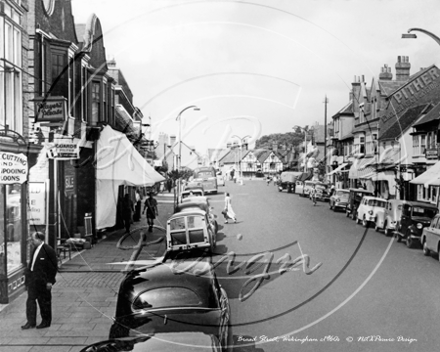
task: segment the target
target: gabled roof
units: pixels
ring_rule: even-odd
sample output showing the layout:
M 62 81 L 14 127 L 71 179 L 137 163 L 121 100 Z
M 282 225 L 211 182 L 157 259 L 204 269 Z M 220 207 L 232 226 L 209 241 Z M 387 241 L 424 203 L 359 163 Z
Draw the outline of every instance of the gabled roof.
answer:
M 385 131 L 380 135 L 379 140 L 385 140 L 394 139 L 399 137 L 405 133 L 422 114 L 426 112 L 426 109 L 432 104 L 424 104 L 418 106 L 407 109 L 404 114 L 400 116 L 393 125 L 392 125 Z
M 434 121 L 439 121 L 440 119 L 440 103 L 439 103 L 435 106 L 422 118 L 417 123 L 413 124 L 413 127 L 421 125 Z
M 210 161 L 214 159 L 215 160 L 220 160 L 231 150 L 224 148 L 208 148 L 208 157 Z
M 383 81 L 379 80 L 378 84 L 381 92 L 382 93 L 387 96 L 391 95 L 394 92 L 400 88 L 398 87 L 400 87 L 406 83 L 407 82 L 401 81 Z

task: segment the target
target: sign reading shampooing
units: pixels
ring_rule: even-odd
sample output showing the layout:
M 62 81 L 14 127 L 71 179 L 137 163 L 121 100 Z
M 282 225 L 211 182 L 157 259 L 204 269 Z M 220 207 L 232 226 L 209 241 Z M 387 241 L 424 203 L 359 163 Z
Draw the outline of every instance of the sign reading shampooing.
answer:
M 16 183 L 21 184 L 27 181 L 28 168 L 27 157 L 23 154 L 17 154 L 5 152 L 0 152 L 0 184 L 12 184 Z

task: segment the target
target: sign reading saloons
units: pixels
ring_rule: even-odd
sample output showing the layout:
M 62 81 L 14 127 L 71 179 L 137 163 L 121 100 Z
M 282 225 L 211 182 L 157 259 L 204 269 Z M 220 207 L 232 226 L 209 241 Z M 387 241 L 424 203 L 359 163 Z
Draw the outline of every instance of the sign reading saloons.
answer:
M 64 122 L 66 119 L 66 98 L 62 97 L 47 97 L 43 98 L 34 98 L 35 108 L 35 116 L 36 122 L 47 122 L 51 123 Z
M 0 184 L 12 184 L 17 183 L 21 184 L 26 182 L 27 178 L 28 170 L 27 157 L 23 154 L 17 154 L 5 152 L 0 152 Z

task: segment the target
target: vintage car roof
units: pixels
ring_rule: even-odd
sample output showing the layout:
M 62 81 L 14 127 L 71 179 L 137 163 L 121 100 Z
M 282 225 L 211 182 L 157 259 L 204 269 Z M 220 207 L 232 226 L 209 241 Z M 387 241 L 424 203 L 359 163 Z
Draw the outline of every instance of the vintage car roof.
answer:
M 182 203 L 187 202 L 207 203 L 208 203 L 208 197 L 204 196 L 195 196 L 191 197 L 183 198 Z
M 185 185 L 185 189 L 183 190 L 187 191 L 185 190 L 199 189 L 203 190 L 203 184 L 200 182 L 190 182 Z
M 209 207 L 207 203 L 205 202 L 182 202 L 176 207 L 175 212 L 175 213 L 182 212 L 183 210 L 187 211 L 187 209 L 191 208 L 204 210 L 204 211 L 208 212 L 209 211 Z
M 408 204 L 412 206 L 420 206 L 433 208 L 437 209 L 437 206 L 433 204 L 425 202 L 419 201 L 414 201 L 404 200 L 402 204 Z
M 347 189 L 338 188 L 334 190 L 336 191 L 334 192 L 342 192 L 340 191 L 345 192 L 349 193 L 349 189 Z
M 209 349 L 207 347 L 219 346 L 218 338 L 213 335 L 198 331 L 180 332 L 154 333 L 144 335 L 137 337 L 133 336 L 128 338 L 107 340 L 95 343 L 87 348 L 96 347 L 93 351 L 100 352 L 109 351 L 109 347 L 113 352 L 128 351 L 127 347 L 129 344 L 131 352 L 157 351 L 168 352 L 175 352 L 178 348 L 176 347 L 185 347 L 185 351 L 215 351 L 215 348 Z
M 373 194 L 373 192 L 366 190 L 362 188 L 350 188 L 349 191 L 359 192 Z
M 170 216 L 168 220 L 170 220 L 176 218 L 190 215 L 194 215 L 205 216 L 206 212 L 197 207 L 194 206 L 187 209 L 186 208 L 181 211 L 175 213 Z
M 200 298 L 206 301 L 202 302 L 204 306 L 209 306 L 209 297 L 206 295 L 213 279 L 213 267 L 207 261 L 189 261 L 174 261 L 170 264 L 161 264 L 151 268 L 145 268 L 131 271 L 127 275 L 123 282 L 124 289 L 130 289 L 139 293 L 151 289 L 167 287 L 185 287 L 197 293 Z M 196 275 L 197 272 L 202 272 L 202 275 Z M 209 269 L 207 271 L 207 265 L 209 265 Z
M 386 202 L 387 200 L 383 198 L 379 197 L 371 196 L 364 196 L 365 199 L 372 200 L 380 200 Z

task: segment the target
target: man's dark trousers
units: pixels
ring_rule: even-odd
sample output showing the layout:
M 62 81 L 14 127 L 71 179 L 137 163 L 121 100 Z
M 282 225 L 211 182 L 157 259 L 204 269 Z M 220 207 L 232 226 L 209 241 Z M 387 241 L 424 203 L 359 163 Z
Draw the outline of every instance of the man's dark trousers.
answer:
M 36 325 L 37 309 L 37 300 L 39 306 L 42 319 L 45 323 L 51 324 L 52 316 L 51 300 L 52 300 L 51 290 L 47 288 L 45 281 L 34 277 L 31 272 L 29 275 L 29 281 L 27 287 L 28 292 L 28 296 L 26 304 L 26 309 L 27 321 L 32 325 Z

